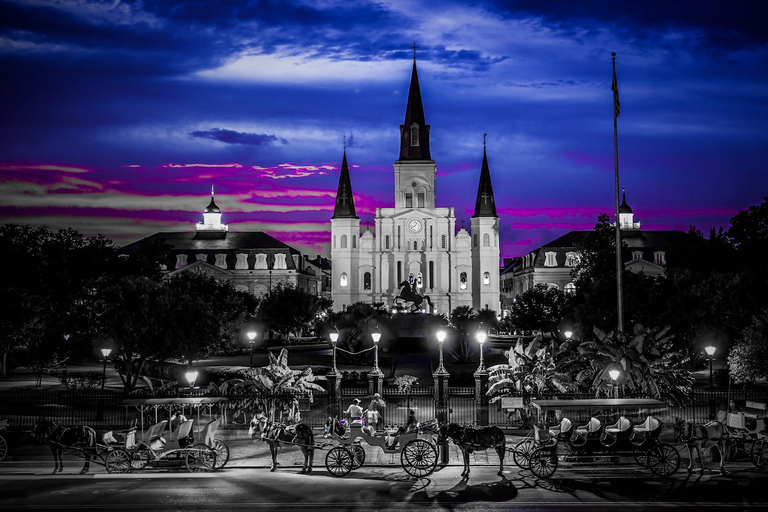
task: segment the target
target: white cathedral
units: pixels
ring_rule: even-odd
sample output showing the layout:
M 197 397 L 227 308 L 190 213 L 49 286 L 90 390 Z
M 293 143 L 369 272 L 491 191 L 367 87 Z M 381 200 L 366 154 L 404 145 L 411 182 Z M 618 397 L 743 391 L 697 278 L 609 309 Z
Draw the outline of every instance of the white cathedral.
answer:
M 374 233 L 367 229 L 361 234 L 360 220 L 355 211 L 352 186 L 345 150 L 339 181 L 334 212 L 331 221 L 332 296 L 334 310 L 339 311 L 356 302 L 383 302 L 390 307 L 400 292 L 400 284 L 406 281 L 413 282 L 419 295 L 429 296 L 434 306 L 432 313 L 449 314 L 456 308 L 462 306 L 499 311 L 500 297 L 499 264 L 499 224 L 485 148 L 480 172 L 475 209 L 469 233 L 462 227 L 456 231 L 456 219 L 453 207 L 437 207 L 435 182 L 436 164 L 430 153 L 430 125 L 426 124 L 416 65 L 414 60 L 404 124 L 400 126 L 400 157 L 394 164 L 395 180 L 395 202 L 393 208 L 376 208 Z

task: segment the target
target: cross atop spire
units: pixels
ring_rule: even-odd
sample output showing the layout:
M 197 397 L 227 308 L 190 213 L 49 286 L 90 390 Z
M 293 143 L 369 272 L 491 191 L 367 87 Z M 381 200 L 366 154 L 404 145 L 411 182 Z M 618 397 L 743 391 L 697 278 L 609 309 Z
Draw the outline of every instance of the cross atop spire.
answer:
M 414 42 L 412 47 L 411 47 L 413 50 L 413 57 L 415 63 L 416 57 L 416 51 L 419 47 L 417 46 L 415 42 Z
M 484 133 L 483 136 L 483 138 L 484 152 L 486 148 L 486 141 L 487 133 Z
M 211 196 L 214 197 L 214 186 L 212 183 L 211 190 Z
M 346 134 L 344 132 L 343 144 L 343 148 L 345 153 L 346 147 Z

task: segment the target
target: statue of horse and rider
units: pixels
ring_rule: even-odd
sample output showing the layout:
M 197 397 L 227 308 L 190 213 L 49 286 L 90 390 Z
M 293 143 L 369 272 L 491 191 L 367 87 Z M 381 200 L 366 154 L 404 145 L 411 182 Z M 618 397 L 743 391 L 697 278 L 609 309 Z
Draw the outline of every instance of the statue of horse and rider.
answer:
M 434 308 L 434 306 L 430 299 L 427 295 L 422 296 L 417 293 L 417 289 L 415 282 L 403 281 L 399 286 L 401 289 L 399 296 L 394 299 L 394 305 L 401 310 L 409 309 L 411 313 L 419 311 L 422 309 L 422 303 L 426 301 L 430 308 Z

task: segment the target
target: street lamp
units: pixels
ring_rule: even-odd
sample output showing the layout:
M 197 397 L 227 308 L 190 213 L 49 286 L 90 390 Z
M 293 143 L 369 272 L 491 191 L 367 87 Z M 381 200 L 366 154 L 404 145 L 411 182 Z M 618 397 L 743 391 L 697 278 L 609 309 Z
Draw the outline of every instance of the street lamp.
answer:
M 443 344 L 445 340 L 446 336 L 446 332 L 444 330 L 440 330 L 436 332 L 436 337 L 439 344 L 439 365 L 435 373 L 444 374 L 448 373 L 444 366 L 443 351 Z
M 487 336 L 485 331 L 480 330 L 476 333 L 476 337 L 480 345 L 480 363 L 476 373 L 486 373 L 487 371 L 484 365 L 483 350 L 483 345 L 486 340 Z
M 246 333 L 246 335 L 249 339 L 250 349 L 250 367 L 252 370 L 253 366 L 253 352 L 254 348 L 255 340 L 257 336 L 257 332 L 255 331 L 250 331 Z
M 564 334 L 567 340 L 570 340 L 572 338 L 573 332 L 569 330 L 567 331 L 565 331 Z
M 613 398 L 618 398 L 618 393 L 617 380 L 621 374 L 620 370 L 614 368 L 608 371 L 610 377 L 611 377 L 613 385 L 613 394 L 614 394 Z
M 190 389 L 193 389 L 194 387 L 195 382 L 198 376 L 198 371 L 194 370 L 190 364 L 189 370 L 185 373 L 185 377 L 187 381 L 189 384 Z
M 378 364 L 378 343 L 381 337 L 381 332 L 372 332 L 371 336 L 374 343 L 375 355 L 373 372 L 377 373 L 381 373 Z
M 709 362 L 709 387 L 711 393 L 713 390 L 713 365 L 714 355 L 717 350 L 715 346 L 710 345 L 704 349 L 708 357 L 707 358 Z M 715 413 L 714 409 L 715 409 L 714 397 L 710 395 L 710 419 L 714 419 Z
M 333 364 L 332 373 L 336 375 L 339 373 L 337 368 L 336 361 L 337 361 L 336 354 L 337 342 L 339 338 L 339 332 L 331 332 L 329 335 L 330 341 L 332 342 L 333 352 Z
M 106 372 L 106 368 L 108 360 L 108 358 L 111 353 L 112 349 L 108 348 L 102 348 L 101 350 L 104 360 L 101 391 L 103 392 L 105 387 Z

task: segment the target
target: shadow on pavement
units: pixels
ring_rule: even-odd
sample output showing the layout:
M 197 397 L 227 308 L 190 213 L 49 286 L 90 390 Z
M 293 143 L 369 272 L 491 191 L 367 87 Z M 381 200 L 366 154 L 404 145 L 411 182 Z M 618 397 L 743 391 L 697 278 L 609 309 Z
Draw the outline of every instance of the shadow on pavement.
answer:
M 502 476 L 500 481 L 492 483 L 486 483 L 475 485 L 467 485 L 469 479 L 465 477 L 452 488 L 434 493 L 429 493 L 423 488 L 412 494 L 408 501 L 414 504 L 421 504 L 432 503 L 444 505 L 474 502 L 503 502 L 515 499 L 519 494 L 513 482 Z

